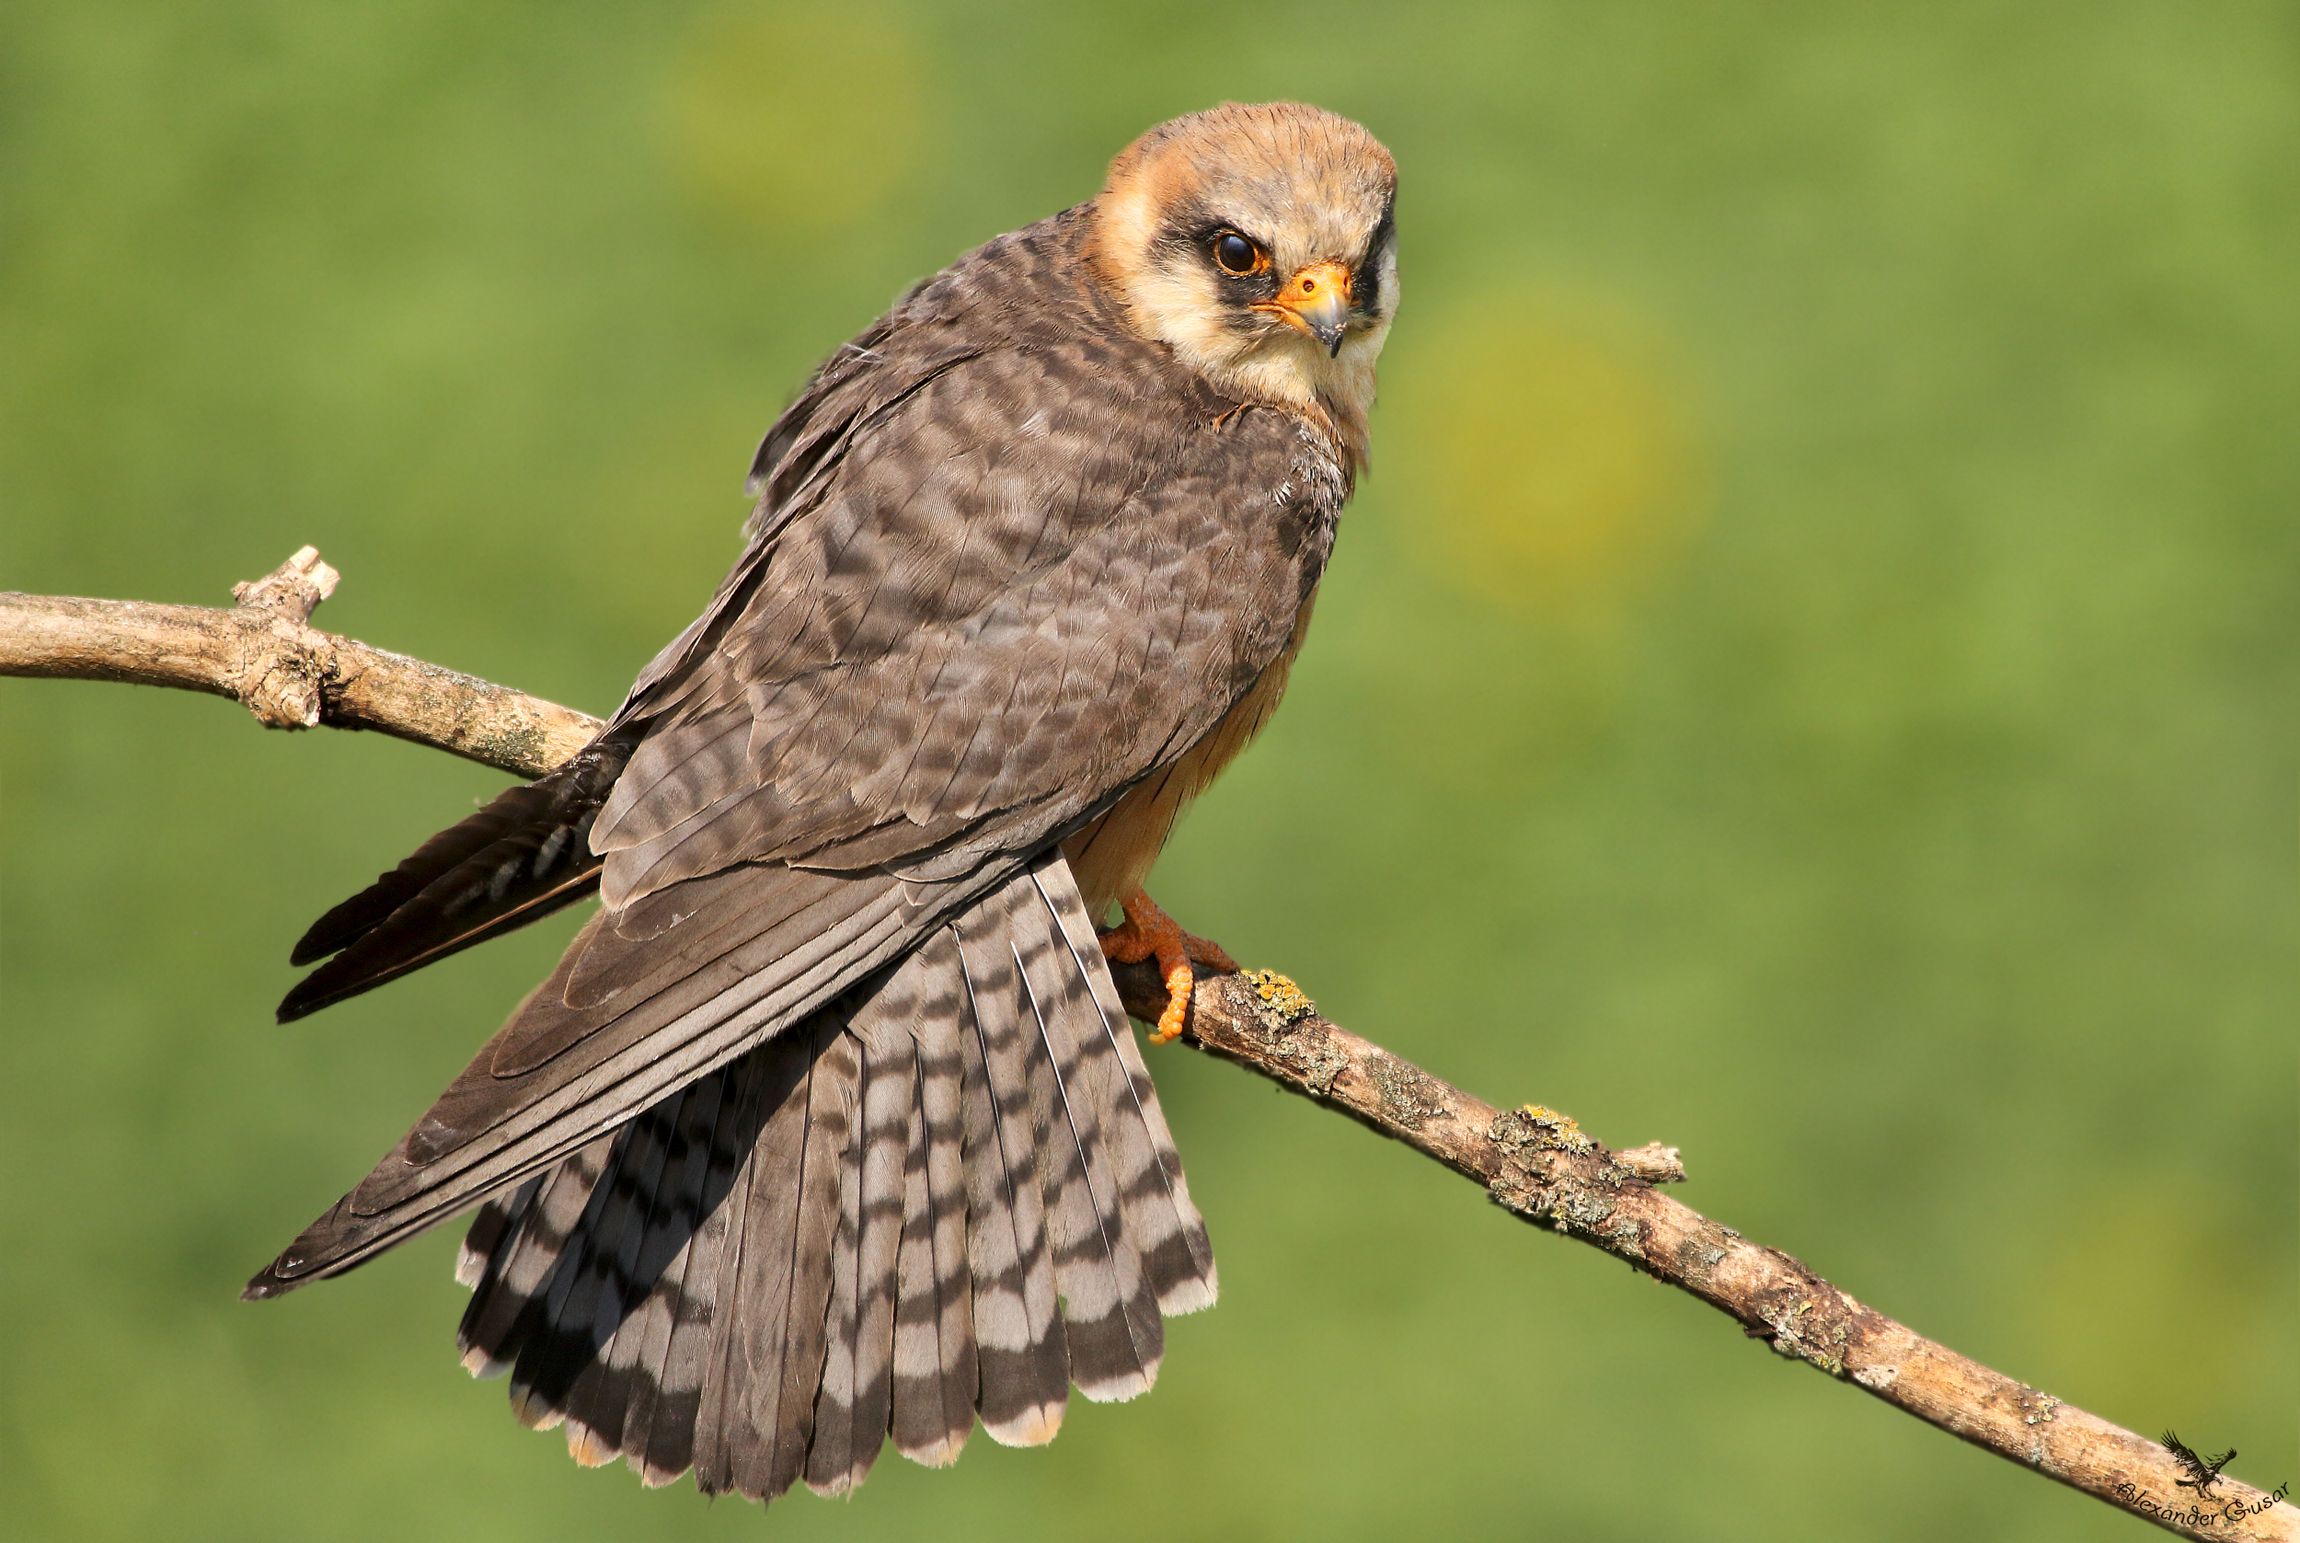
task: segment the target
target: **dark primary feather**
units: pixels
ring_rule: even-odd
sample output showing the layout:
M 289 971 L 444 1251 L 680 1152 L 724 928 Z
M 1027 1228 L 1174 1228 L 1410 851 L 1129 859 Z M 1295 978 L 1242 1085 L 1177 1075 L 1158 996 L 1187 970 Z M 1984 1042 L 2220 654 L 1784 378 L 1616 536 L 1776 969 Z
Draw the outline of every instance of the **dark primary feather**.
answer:
M 1280 657 L 1322 571 L 1348 477 L 1334 443 L 1289 414 L 1237 408 L 1130 331 L 1085 268 L 1075 210 L 991 243 L 921 288 L 823 368 L 761 446 L 749 543 L 703 615 L 649 665 L 597 744 L 564 772 L 504 795 L 317 924 L 297 956 L 339 953 L 289 996 L 288 1016 L 388 979 L 599 887 L 605 905 L 537 989 L 392 1152 L 248 1286 L 262 1297 L 347 1269 L 455 1212 L 480 1204 L 463 1270 L 481 1282 L 465 1332 L 474 1362 L 509 1364 L 523 1410 L 581 1425 L 581 1457 L 623 1451 L 653 1479 L 694 1467 L 705 1483 L 764 1495 L 799 1479 L 834 1490 L 860 1479 L 882 1435 L 927 1462 L 953 1457 L 977 1411 L 1002 1440 L 1050 1435 L 1070 1378 L 1093 1396 L 1124 1397 L 1148 1383 L 1161 1352 L 1159 1317 L 1212 1299 L 1212 1259 L 1081 901 L 1053 847 L 1199 744 Z
M 279 1006 L 279 1021 L 291 1021 L 589 896 L 596 885 L 600 864 L 588 845 L 593 819 L 628 755 L 629 745 L 609 735 L 537 782 L 510 787 L 470 817 L 430 839 L 367 889 L 334 907 L 310 927 L 291 952 L 291 963 L 299 965 L 337 956 L 298 983 Z

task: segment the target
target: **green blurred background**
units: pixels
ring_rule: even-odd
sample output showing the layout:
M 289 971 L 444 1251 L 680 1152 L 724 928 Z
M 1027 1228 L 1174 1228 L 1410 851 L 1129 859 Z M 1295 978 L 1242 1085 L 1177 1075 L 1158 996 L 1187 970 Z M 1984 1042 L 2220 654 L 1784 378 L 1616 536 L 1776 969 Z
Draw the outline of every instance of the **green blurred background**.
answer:
M 696 609 L 735 550 L 749 447 L 815 359 L 960 249 L 1092 193 L 1107 157 L 1151 121 L 1228 97 L 1302 96 L 1364 119 L 1401 162 L 1405 309 L 1385 360 L 1374 475 L 1354 504 L 1287 712 L 1181 833 L 1156 892 L 1246 959 L 1287 968 L 1339 1019 L 1501 1103 L 1540 1098 L 1612 1140 L 1681 1143 L 1692 1202 L 1948 1343 L 2136 1429 L 2241 1449 L 2245 1477 L 2300 1481 L 2300 1041 L 2290 1010 L 2300 634 L 2300 23 L 2288 5 L 1464 6 L 391 5 L 16 2 L 0 10 L 0 587 L 210 602 L 312 541 L 347 575 L 322 624 L 598 710 Z M 1505 1218 L 1461 1181 L 1233 1070 L 1176 1050 L 1155 1063 L 1223 1262 L 1223 1305 L 1176 1328 L 1157 1395 L 1125 1410 L 1079 1406 L 1050 1452 L 973 1447 L 942 1476 L 888 1458 L 851 1503 L 792 1497 L 768 1516 L 575 1468 L 455 1367 L 448 1234 L 273 1308 L 240 1306 L 237 1284 L 390 1143 L 556 952 L 567 918 L 283 1032 L 268 1023 L 300 925 L 501 780 L 382 738 L 260 735 L 234 708 L 179 693 L 2 684 L 0 1518 L 20 1538 L 1260 1536 L 2136 1538 L 2144 1529 L 1775 1357 L 1693 1302 Z

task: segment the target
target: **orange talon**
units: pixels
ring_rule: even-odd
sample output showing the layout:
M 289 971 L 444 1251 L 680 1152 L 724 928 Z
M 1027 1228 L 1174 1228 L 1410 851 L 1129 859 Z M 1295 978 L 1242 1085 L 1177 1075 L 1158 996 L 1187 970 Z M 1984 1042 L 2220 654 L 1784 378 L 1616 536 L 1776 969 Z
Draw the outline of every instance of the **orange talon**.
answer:
M 1100 934 L 1099 942 L 1106 957 L 1120 963 L 1135 963 L 1154 958 L 1168 989 L 1168 1002 L 1150 1039 L 1155 1044 L 1165 1044 L 1182 1034 L 1194 993 L 1194 964 L 1203 964 L 1226 973 L 1237 971 L 1237 964 L 1218 944 L 1186 932 L 1139 888 L 1120 900 L 1123 923 Z

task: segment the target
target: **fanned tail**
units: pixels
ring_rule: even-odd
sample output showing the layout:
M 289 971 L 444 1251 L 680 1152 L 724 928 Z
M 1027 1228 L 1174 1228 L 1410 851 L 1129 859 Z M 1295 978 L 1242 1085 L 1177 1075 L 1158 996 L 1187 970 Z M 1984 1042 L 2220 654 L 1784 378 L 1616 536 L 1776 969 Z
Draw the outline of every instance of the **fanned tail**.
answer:
M 1207 1306 L 1216 1291 L 1211 1249 L 1068 868 L 1052 853 L 931 934 L 898 965 L 831 1008 L 662 1100 L 627 1125 L 480 1209 L 458 1271 L 475 1289 L 458 1337 L 467 1367 L 480 1374 L 509 1370 L 515 1412 L 531 1426 L 565 1425 L 571 1453 L 585 1464 L 624 1458 L 652 1485 L 692 1470 L 701 1489 L 770 1499 L 798 1483 L 840 1493 L 863 1481 L 885 1442 L 922 1463 L 953 1461 L 979 1418 L 994 1441 L 1032 1445 L 1056 1434 L 1070 1383 L 1093 1399 L 1128 1399 L 1153 1384 L 1163 1350 L 1163 1315 Z

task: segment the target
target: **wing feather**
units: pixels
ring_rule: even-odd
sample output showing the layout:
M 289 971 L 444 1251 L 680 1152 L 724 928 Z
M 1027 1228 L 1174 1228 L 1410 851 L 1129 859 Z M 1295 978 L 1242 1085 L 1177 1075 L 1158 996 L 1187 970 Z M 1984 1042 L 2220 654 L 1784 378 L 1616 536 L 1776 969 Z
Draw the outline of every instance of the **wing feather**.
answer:
M 743 868 L 699 882 L 698 910 L 685 923 L 702 942 L 621 939 L 605 912 L 588 925 L 557 969 L 392 1152 L 248 1286 L 248 1295 L 262 1298 L 340 1271 L 557 1160 L 817 1008 L 909 946 L 921 924 L 964 900 L 968 886 L 920 886 L 764 868 Z M 564 994 L 579 965 L 588 960 L 606 987 L 583 1006 L 568 1006 Z

